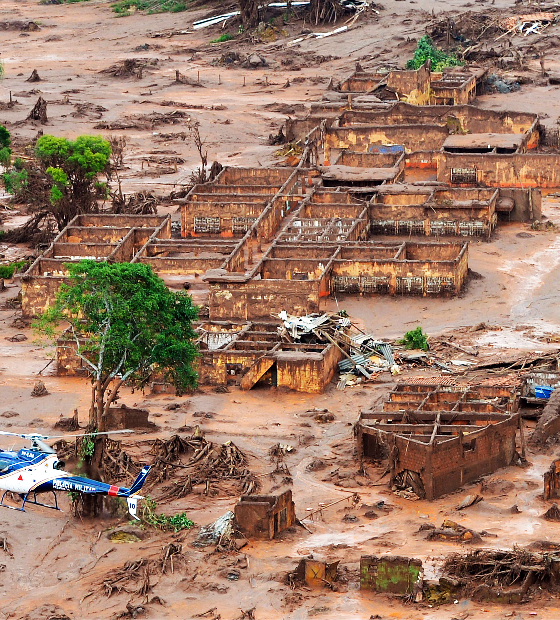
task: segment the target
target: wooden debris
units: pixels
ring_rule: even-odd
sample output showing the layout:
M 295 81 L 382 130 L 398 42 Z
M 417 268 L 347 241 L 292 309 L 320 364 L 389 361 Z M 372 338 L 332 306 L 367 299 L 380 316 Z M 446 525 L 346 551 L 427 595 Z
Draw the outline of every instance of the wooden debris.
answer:
M 55 429 L 63 430 L 68 432 L 75 431 L 79 429 L 78 414 L 78 410 L 75 408 L 73 416 L 69 417 L 62 417 L 62 413 L 59 419 L 54 426 Z
M 113 77 L 124 78 L 133 77 L 140 80 L 143 76 L 143 72 L 147 69 L 156 67 L 159 63 L 158 59 L 138 58 L 132 58 L 130 59 L 126 59 L 103 70 L 99 73 Z
M 551 566 L 547 559 L 546 554 L 533 553 L 515 546 L 512 550 L 476 550 L 464 555 L 455 553 L 447 556 L 443 568 L 444 574 L 466 581 L 488 583 L 505 587 L 509 587 L 515 584 L 519 585 L 525 578 L 529 572 L 537 573 L 540 579 L 550 575 Z
M 42 81 L 36 69 L 33 69 L 32 73 L 31 74 L 26 80 L 26 82 L 37 82 Z
M 556 522 L 560 521 L 560 510 L 557 504 L 553 503 L 552 505 L 541 517 L 546 520 L 552 521 L 556 521 Z
M 0 536 L 0 549 L 1 549 L 11 557 L 13 557 L 12 549 L 10 544 L 5 536 Z
M 32 120 L 40 122 L 41 124 L 45 124 L 48 122 L 47 113 L 47 102 L 41 97 L 39 97 L 35 105 L 29 114 L 26 120 Z
M 48 395 L 49 393 L 46 388 L 45 384 L 41 381 L 37 381 L 35 384 L 33 389 L 31 393 L 31 396 L 35 397 L 39 397 Z

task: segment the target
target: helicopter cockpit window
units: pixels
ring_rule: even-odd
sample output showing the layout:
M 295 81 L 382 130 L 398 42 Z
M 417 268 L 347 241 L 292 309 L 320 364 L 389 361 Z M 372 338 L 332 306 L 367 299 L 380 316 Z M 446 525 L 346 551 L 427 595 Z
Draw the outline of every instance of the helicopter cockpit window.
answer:
M 6 460 L 1 460 L 0 458 L 0 473 L 7 471 L 9 469 L 11 462 Z

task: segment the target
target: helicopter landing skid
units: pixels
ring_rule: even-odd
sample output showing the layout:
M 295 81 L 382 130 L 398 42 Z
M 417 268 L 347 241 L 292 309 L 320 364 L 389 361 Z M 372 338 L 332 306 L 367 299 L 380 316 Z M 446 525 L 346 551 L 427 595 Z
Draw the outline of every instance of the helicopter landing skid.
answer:
M 33 492 L 33 499 L 29 499 L 30 493 L 25 494 L 20 496 L 22 499 L 22 503 L 21 507 L 15 507 L 4 504 L 4 499 L 8 491 L 5 491 L 2 496 L 0 500 L 0 507 L 3 507 L 24 512 L 26 503 L 40 506 L 56 510 L 61 511 L 58 505 L 57 497 L 55 491 L 51 491 L 54 497 L 54 506 L 45 504 L 37 501 L 37 494 Z

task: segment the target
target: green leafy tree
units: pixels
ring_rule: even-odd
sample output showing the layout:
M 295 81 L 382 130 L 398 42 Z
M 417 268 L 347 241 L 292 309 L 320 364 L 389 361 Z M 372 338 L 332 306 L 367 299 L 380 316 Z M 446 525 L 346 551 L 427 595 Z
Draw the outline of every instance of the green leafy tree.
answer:
M 440 72 L 447 67 L 458 66 L 463 64 L 453 55 L 448 54 L 440 50 L 435 47 L 431 38 L 427 34 L 418 41 L 417 48 L 412 59 L 407 61 L 406 68 L 416 70 L 420 68 L 428 59 L 431 61 L 431 71 L 436 72 Z
M 197 308 L 193 306 L 191 297 L 183 292 L 171 292 L 148 265 L 133 263 L 109 263 L 84 260 L 78 263 L 68 264 L 69 282 L 60 288 L 54 305 L 34 324 L 39 331 L 55 338 L 56 328 L 64 322 L 69 323 L 69 332 L 73 340 L 68 346 L 75 350 L 87 369 L 92 383 L 90 426 L 100 431 L 105 430 L 108 411 L 124 382 L 141 388 L 154 372 L 161 373 L 167 382 L 174 384 L 179 394 L 197 385 L 197 374 L 193 365 L 197 355 L 192 324 L 197 316 Z
M 35 153 L 41 168 L 50 182 L 50 212 L 56 220 L 59 230 L 63 229 L 74 216 L 81 213 L 98 212 L 98 201 L 108 196 L 108 179 L 111 169 L 111 147 L 109 142 L 100 136 L 80 136 L 74 140 L 47 135 L 38 138 L 35 149 Z

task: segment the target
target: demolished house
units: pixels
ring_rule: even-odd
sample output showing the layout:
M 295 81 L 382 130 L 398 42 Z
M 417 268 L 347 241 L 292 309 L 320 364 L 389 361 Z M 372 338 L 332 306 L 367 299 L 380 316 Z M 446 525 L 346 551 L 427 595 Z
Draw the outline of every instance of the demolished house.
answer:
M 357 425 L 357 442 L 361 458 L 387 461 L 390 474 L 389 486 L 399 489 L 411 489 L 417 497 L 433 500 L 500 468 L 510 465 L 518 458 L 516 438 L 520 427 L 520 416 L 517 412 L 518 396 L 515 386 L 492 386 L 428 385 L 400 383 L 392 392 L 380 411 L 361 412 Z
M 325 336 L 308 332 L 313 338 L 306 339 L 286 337 L 277 322 L 256 322 L 236 323 L 215 321 L 204 323 L 196 329 L 200 335 L 197 341 L 201 355 L 198 368 L 200 385 L 238 385 L 243 389 L 250 389 L 256 385 L 270 385 L 310 393 L 322 393 L 332 379 L 341 355 L 340 349 Z M 323 325 L 337 323 L 340 317 L 330 317 L 325 314 L 320 317 Z
M 368 72 L 358 67 L 355 72 L 341 83 L 339 88 L 340 92 L 350 94 L 350 101 L 363 94 L 373 95 L 384 101 L 403 101 L 417 105 L 455 105 L 468 104 L 481 92 L 483 81 L 487 73 L 485 69 L 477 67 L 449 67 L 440 72 L 431 72 L 431 61 L 427 60 L 418 70 L 393 70 L 386 72 Z
M 276 535 L 295 524 L 296 519 L 295 512 L 295 505 L 292 499 L 292 490 L 288 489 L 279 495 L 242 495 L 234 510 L 235 518 L 235 527 L 247 537 L 258 539 L 272 540 Z

